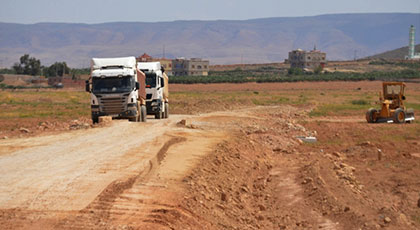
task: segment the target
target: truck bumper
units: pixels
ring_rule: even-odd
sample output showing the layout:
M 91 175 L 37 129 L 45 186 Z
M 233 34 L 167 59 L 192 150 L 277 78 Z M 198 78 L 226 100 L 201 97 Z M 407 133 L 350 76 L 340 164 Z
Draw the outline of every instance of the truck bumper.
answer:
M 139 112 L 136 107 L 134 103 L 132 106 L 128 106 L 126 110 L 118 114 L 108 114 L 104 112 L 100 111 L 99 106 L 91 106 L 92 117 L 107 116 L 111 116 L 115 118 L 133 118 L 137 116 L 138 116 Z
M 158 99 L 157 99 L 150 101 L 146 101 L 146 104 L 147 114 L 155 114 L 161 112 L 161 110 L 162 100 Z

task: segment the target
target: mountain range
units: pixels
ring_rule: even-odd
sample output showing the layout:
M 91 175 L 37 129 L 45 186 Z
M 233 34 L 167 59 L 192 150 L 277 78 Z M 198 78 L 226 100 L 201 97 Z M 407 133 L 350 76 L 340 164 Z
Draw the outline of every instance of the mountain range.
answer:
M 65 61 L 72 67 L 89 67 L 91 57 L 104 57 L 137 56 L 146 53 L 154 57 L 164 57 L 168 58 L 183 57 L 187 58 L 198 57 L 209 59 L 211 64 L 227 64 L 283 62 L 287 57 L 289 51 L 299 48 L 309 50 L 314 48 L 326 52 L 328 60 L 345 60 L 369 56 L 408 45 L 408 37 L 410 24 L 420 28 L 420 14 L 404 13 L 366 13 L 364 14 L 339 14 L 302 17 L 285 17 L 242 20 L 190 21 L 156 22 L 152 23 L 138 22 L 118 22 L 98 24 L 56 23 L 21 24 L 9 23 L 0 23 L 0 67 L 10 67 L 14 62 L 18 62 L 20 56 L 27 53 L 41 60 L 42 64 L 48 65 L 58 61 Z M 416 30 L 416 37 L 419 38 L 420 33 Z

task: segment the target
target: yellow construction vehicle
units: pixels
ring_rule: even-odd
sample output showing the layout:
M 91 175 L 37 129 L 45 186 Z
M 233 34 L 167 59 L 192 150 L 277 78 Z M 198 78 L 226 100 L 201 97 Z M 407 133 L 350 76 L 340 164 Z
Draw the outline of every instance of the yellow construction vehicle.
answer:
M 403 82 L 383 82 L 383 93 L 379 95 L 379 103 L 376 103 L 381 105 L 381 109 L 379 111 L 375 108 L 371 108 L 367 111 L 366 116 L 367 123 L 385 122 L 392 123 L 390 122 L 399 123 L 408 123 L 414 121 L 414 113 L 413 109 L 407 109 L 404 105 L 404 100 L 406 99 L 404 95 L 404 91 L 406 86 Z

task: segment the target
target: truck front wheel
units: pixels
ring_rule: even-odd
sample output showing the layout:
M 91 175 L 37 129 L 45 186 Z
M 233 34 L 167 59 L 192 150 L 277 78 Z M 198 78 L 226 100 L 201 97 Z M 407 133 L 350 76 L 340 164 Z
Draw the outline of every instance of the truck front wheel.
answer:
M 92 117 L 92 123 L 95 124 L 99 122 L 98 116 L 92 114 L 91 119 Z
M 169 105 L 166 101 L 165 105 L 164 118 L 168 118 L 169 116 Z
M 147 110 L 145 105 L 142 105 L 141 108 L 141 122 L 146 122 L 147 120 Z
M 132 122 L 140 122 L 141 118 L 141 114 L 140 107 L 139 103 L 137 103 L 137 116 L 133 117 L 134 118 L 129 118 L 129 121 Z

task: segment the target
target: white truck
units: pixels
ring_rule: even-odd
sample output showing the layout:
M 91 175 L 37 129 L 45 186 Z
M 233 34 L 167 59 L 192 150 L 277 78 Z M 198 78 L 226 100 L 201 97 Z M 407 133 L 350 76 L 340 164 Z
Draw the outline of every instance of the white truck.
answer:
M 138 69 L 135 57 L 123 57 L 119 58 L 93 58 L 91 62 L 91 76 L 86 82 L 86 91 L 91 93 L 91 113 L 93 123 L 97 123 L 100 116 L 111 116 L 117 119 L 128 119 L 131 121 L 141 122 L 146 122 L 146 95 L 145 74 Z
M 146 76 L 146 102 L 147 114 L 155 115 L 155 119 L 168 118 L 169 114 L 169 102 L 168 98 L 169 94 L 168 87 L 168 78 L 161 66 L 160 62 L 139 62 L 137 65 L 138 69 L 143 72 Z

